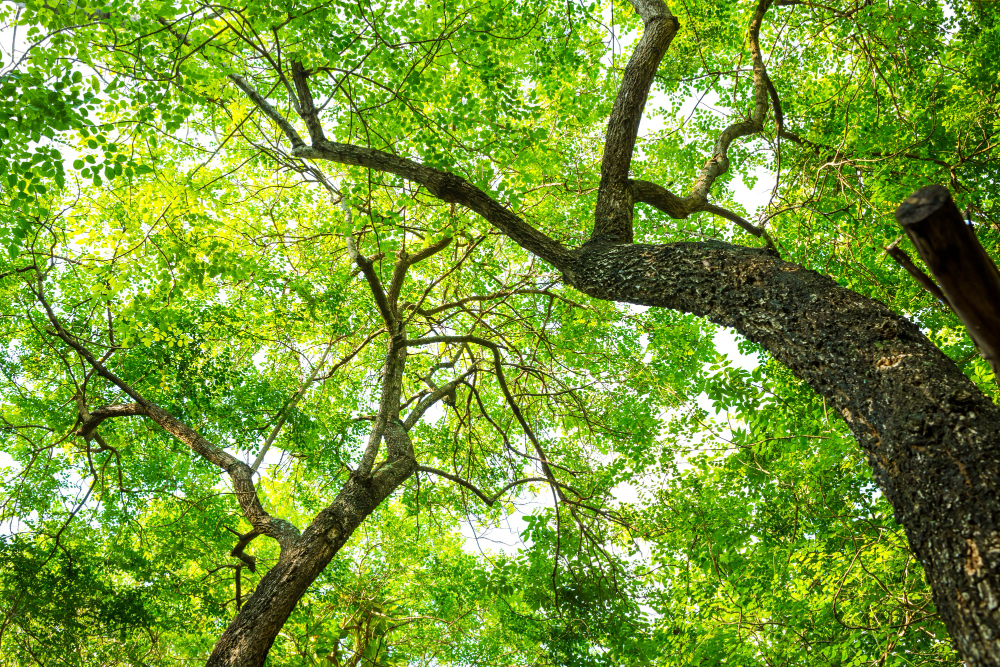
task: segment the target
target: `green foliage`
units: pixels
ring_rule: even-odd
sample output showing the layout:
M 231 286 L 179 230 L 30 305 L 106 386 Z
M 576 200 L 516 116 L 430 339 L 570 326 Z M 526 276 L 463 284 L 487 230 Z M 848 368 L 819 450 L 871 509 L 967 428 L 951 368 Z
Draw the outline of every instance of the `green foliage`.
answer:
M 248 526 L 226 476 L 152 422 L 139 417 L 108 418 L 88 441 L 76 433 L 86 411 L 131 400 L 54 333 L 53 319 L 121 379 L 215 444 L 249 463 L 270 443 L 255 481 L 264 509 L 303 528 L 333 500 L 361 458 L 378 404 L 387 337 L 371 289 L 347 253 L 348 233 L 386 286 L 404 257 L 450 236 L 446 249 L 411 267 L 397 297 L 411 338 L 464 334 L 499 344 L 501 363 L 482 347 L 445 343 L 411 348 L 402 385 L 408 410 L 449 380 L 467 373 L 452 395 L 424 415 L 409 433 L 420 464 L 456 475 L 498 501 L 488 506 L 467 486 L 421 472 L 370 517 L 302 599 L 272 648 L 268 665 L 826 665 L 957 665 L 920 569 L 841 420 L 811 390 L 746 342 L 758 362 L 740 365 L 721 354 L 716 327 L 691 316 L 590 300 L 566 288 L 553 272 L 473 215 L 384 172 L 300 160 L 230 79 L 237 72 L 307 135 L 287 95 L 292 59 L 307 67 L 327 138 L 393 152 L 459 174 L 553 237 L 578 246 L 590 232 L 604 130 L 629 49 L 607 35 L 636 36 L 640 22 L 623 3 L 250 1 L 237 6 L 118 1 L 2 5 L 2 20 L 23 30 L 32 47 L 0 76 L 0 233 L 7 252 L 0 274 L 0 665 L 169 665 L 202 660 L 279 553 L 275 542 L 259 536 L 246 549 L 256 568 L 229 554 Z M 957 320 L 881 252 L 899 235 L 891 211 L 907 194 L 930 181 L 948 182 L 987 250 L 998 255 L 996 71 L 1000 70 L 997 4 L 905 2 L 797 4 L 772 7 L 761 37 L 790 138 L 772 127 L 731 147 L 731 170 L 714 185 L 711 199 L 765 225 L 785 256 L 906 313 L 991 396 L 1000 389 Z M 744 41 L 752 3 L 694 0 L 672 6 L 682 26 L 657 77 L 649 120 L 662 122 L 640 136 L 632 174 L 685 192 L 701 168 L 719 131 L 748 109 L 751 89 Z M 679 221 L 640 206 L 636 240 L 664 242 L 709 238 L 758 243 L 725 220 L 700 213 Z M 563 486 L 561 495 L 539 480 L 538 458 L 500 386 L 501 372 Z M 746 211 L 735 193 L 780 173 L 766 204 Z M 518 542 L 512 547 L 490 546 L 497 535 Z

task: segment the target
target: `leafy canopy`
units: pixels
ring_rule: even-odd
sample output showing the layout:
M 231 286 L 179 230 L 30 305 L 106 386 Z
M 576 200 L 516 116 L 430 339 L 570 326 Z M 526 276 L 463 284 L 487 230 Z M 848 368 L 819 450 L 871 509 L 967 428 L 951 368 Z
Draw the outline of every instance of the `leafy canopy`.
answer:
M 0 654 L 12 665 L 150 665 L 202 659 L 278 554 L 276 543 L 257 538 L 245 550 L 256 566 L 229 554 L 248 525 L 226 477 L 168 433 L 139 417 L 107 420 L 89 440 L 75 434 L 85 413 L 124 397 L 53 332 L 53 318 L 121 378 L 214 443 L 249 463 L 263 455 L 256 488 L 266 510 L 301 527 L 332 500 L 357 464 L 378 405 L 386 335 L 372 291 L 347 250 L 349 234 L 386 286 L 404 257 L 450 237 L 446 249 L 412 267 L 398 294 L 412 336 L 476 335 L 500 346 L 500 362 L 482 345 L 445 341 L 411 350 L 401 386 L 410 407 L 455 377 L 463 382 L 411 430 L 418 462 L 469 482 L 421 471 L 372 515 L 302 599 L 269 654 L 272 665 L 536 664 L 581 665 L 957 665 L 920 570 L 843 423 L 811 390 L 746 342 L 742 364 L 720 352 L 716 328 L 693 317 L 590 300 L 562 285 L 561 277 L 473 215 L 384 172 L 301 160 L 229 76 L 237 74 L 292 119 L 291 62 L 303 63 L 329 139 L 376 148 L 459 174 L 551 236 L 579 246 L 591 229 L 605 124 L 640 21 L 623 3 L 256 1 L 236 5 L 116 1 L 6 4 L 0 11 L 13 47 L 0 74 L 0 201 L 2 331 L 0 427 Z M 730 169 L 715 182 L 710 200 L 767 228 L 784 257 L 833 276 L 917 321 L 995 399 L 998 384 L 954 317 L 881 252 L 899 236 L 890 213 L 907 194 L 930 181 L 947 182 L 993 256 L 1000 240 L 996 135 L 1000 31 L 996 3 L 891 2 L 779 3 L 763 22 L 762 43 L 784 118 L 730 148 Z M 683 193 L 696 178 L 719 131 L 752 104 L 746 29 L 752 3 L 688 0 L 671 7 L 682 25 L 657 76 L 631 173 Z M 709 238 L 760 243 L 732 221 L 701 212 L 679 220 L 640 206 L 636 238 L 651 242 Z M 568 493 L 562 498 L 539 478 L 538 458 L 501 387 L 502 375 Z M 513 549 L 469 537 L 483 531 L 520 540 Z M 751 202 L 739 195 L 743 185 L 767 194 Z

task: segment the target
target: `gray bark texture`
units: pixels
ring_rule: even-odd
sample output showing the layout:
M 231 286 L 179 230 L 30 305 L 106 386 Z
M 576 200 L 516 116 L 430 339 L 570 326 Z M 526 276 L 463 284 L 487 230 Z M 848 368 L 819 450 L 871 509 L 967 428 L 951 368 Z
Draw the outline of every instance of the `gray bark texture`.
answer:
M 344 486 L 335 501 L 318 515 L 312 523 L 290 547 L 283 549 L 277 564 L 267 572 L 218 641 L 207 663 L 207 667 L 258 667 L 263 664 L 275 639 L 301 597 L 368 515 L 416 470 L 416 463 L 408 435 L 400 424 L 392 422 L 386 426 L 385 439 L 388 446 L 387 462 L 374 476 L 352 476 Z
M 780 362 L 813 387 L 843 418 L 866 454 L 878 484 L 905 530 L 911 547 L 923 565 L 939 611 L 957 647 L 970 667 L 1000 666 L 1000 410 L 916 326 L 881 303 L 840 286 L 830 278 L 775 257 L 767 251 L 712 242 L 663 245 L 585 245 L 576 264 L 563 270 L 569 283 L 592 297 L 690 312 L 732 328 L 764 347 Z

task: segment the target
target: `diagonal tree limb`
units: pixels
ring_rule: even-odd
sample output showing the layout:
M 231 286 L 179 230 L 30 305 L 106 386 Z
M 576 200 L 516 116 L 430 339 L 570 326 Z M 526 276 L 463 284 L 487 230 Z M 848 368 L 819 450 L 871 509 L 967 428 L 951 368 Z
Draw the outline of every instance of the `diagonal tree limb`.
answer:
M 98 422 L 113 416 L 140 415 L 148 417 L 203 458 L 227 472 L 232 482 L 235 495 L 246 519 L 263 533 L 277 540 L 283 549 L 291 545 L 298 536 L 298 530 L 288 521 L 273 517 L 263 509 L 252 480 L 252 472 L 249 466 L 227 452 L 217 447 L 155 403 L 144 398 L 131 386 L 101 363 L 92 353 L 64 328 L 44 296 L 40 286 L 35 290 L 35 296 L 43 306 L 56 336 L 73 349 L 99 374 L 135 400 L 134 404 L 123 406 L 111 406 L 105 409 L 99 408 L 89 415 L 92 419 L 97 415 Z M 98 424 L 88 428 L 91 435 Z
M 267 100 L 262 96 L 240 76 L 232 74 L 228 77 L 232 81 L 244 92 L 259 109 L 279 127 L 292 144 L 293 150 L 300 147 L 305 147 L 305 143 L 292 124 L 273 108 Z
M 919 268 L 913 262 L 907 253 L 898 246 L 899 239 L 898 239 L 885 248 L 885 252 L 902 268 L 910 274 L 921 286 L 942 303 L 950 308 L 947 298 L 941 290 L 937 283 Z
M 441 386 L 435 389 L 418 403 L 403 422 L 404 429 L 409 430 L 414 426 L 430 407 L 454 391 L 459 384 L 463 384 L 466 378 L 477 370 L 475 365 L 460 376 Z
M 313 145 L 325 141 L 325 137 L 312 94 L 307 82 L 308 74 L 300 61 L 292 61 L 291 66 L 293 83 L 299 101 L 297 110 L 305 123 Z
M 299 158 L 328 161 L 367 168 L 396 175 L 424 186 L 431 194 L 445 202 L 460 204 L 482 216 L 520 245 L 556 266 L 563 265 L 572 260 L 575 253 L 530 225 L 481 190 L 457 175 L 379 150 L 324 140 L 308 147 L 294 127 L 270 103 L 242 78 L 231 74 L 230 79 L 242 90 L 261 111 L 279 126 L 292 145 L 292 155 Z
M 389 331 L 393 332 L 397 329 L 396 317 L 393 309 L 390 305 L 380 279 L 374 269 L 373 263 L 358 251 L 352 235 L 348 232 L 346 239 L 348 253 L 352 260 L 357 264 L 368 283 L 379 311 Z
M 251 467 L 251 472 L 256 472 L 263 461 L 269 449 L 277 437 L 285 423 L 289 412 L 296 406 L 310 386 L 316 381 L 319 372 L 324 364 L 329 353 L 335 341 L 332 336 L 320 360 L 314 367 L 310 375 L 302 384 L 294 396 L 282 410 L 278 420 L 257 455 Z

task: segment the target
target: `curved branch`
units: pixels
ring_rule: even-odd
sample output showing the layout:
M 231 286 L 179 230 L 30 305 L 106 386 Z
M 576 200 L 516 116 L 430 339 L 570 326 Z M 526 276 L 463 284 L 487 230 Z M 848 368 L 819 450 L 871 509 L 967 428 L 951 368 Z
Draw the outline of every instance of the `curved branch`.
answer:
M 754 134 L 763 130 L 763 122 L 769 106 L 768 78 L 761 51 L 759 40 L 759 33 L 765 15 L 773 0 L 761 0 L 757 6 L 750 22 L 748 33 L 753 69 L 753 106 L 749 117 L 741 121 L 731 124 L 722 131 L 716 141 L 712 156 L 705 164 L 689 195 L 684 198 L 689 210 L 698 210 L 707 202 L 709 191 L 717 178 L 729 170 L 728 148 L 738 138 Z
M 765 240 L 767 247 L 778 253 L 775 245 L 766 230 L 751 223 L 735 213 L 717 205 L 704 202 L 699 208 L 689 209 L 695 202 L 689 198 L 683 198 L 679 197 L 663 187 L 651 182 L 637 179 L 629 181 L 635 202 L 648 204 L 653 206 L 675 219 L 684 219 L 694 212 L 703 211 L 722 217 L 733 222 L 746 231 L 754 236 Z
M 521 246 L 554 265 L 559 266 L 571 261 L 575 253 L 530 225 L 479 189 L 461 177 L 383 151 L 330 141 L 309 147 L 303 146 L 293 149 L 292 154 L 297 157 L 316 160 L 326 160 L 338 163 L 364 167 L 396 175 L 424 186 L 431 194 L 445 202 L 460 204 L 480 215 Z
M 643 33 L 628 62 L 609 118 L 601 167 L 601 178 L 598 191 L 592 240 L 602 239 L 606 242 L 633 242 L 633 205 L 628 184 L 628 177 L 638 130 L 651 85 L 663 56 L 679 27 L 679 22 L 670 12 L 662 0 L 630 0 L 643 21 Z
M 472 367 L 463 374 L 444 385 L 435 389 L 418 403 L 403 422 L 403 429 L 409 431 L 430 407 L 446 396 L 452 393 L 468 376 L 476 371 L 476 367 Z
M 299 534 L 297 529 L 287 521 L 273 517 L 263 509 L 252 480 L 253 473 L 248 465 L 222 449 L 215 446 L 197 432 L 157 405 L 143 397 L 125 381 L 104 366 L 92 353 L 64 328 L 39 288 L 35 290 L 36 297 L 43 306 L 56 335 L 79 354 L 100 376 L 108 380 L 135 400 L 134 404 L 100 407 L 88 416 L 83 416 L 83 425 L 79 428 L 90 435 L 101 421 L 114 416 L 141 415 L 148 417 L 203 458 L 229 474 L 237 500 L 247 520 L 263 533 L 277 540 L 283 549 L 292 544 Z
M 508 484 L 492 496 L 487 496 L 479 489 L 469 482 L 455 475 L 430 467 L 418 465 L 416 469 L 421 472 L 425 472 L 439 476 L 454 482 L 470 490 L 488 506 L 492 507 L 501 496 L 510 489 L 525 483 L 536 482 L 551 483 L 549 479 L 540 477 L 525 478 L 512 482 Z
M 125 416 L 130 416 L 143 415 L 144 413 L 139 405 L 132 403 L 128 404 L 122 404 L 102 406 L 92 411 L 82 419 L 75 434 L 86 440 L 92 437 L 97 427 L 106 419 Z
M 997 620 L 990 601 L 1000 599 L 1000 582 L 994 574 L 1000 567 L 1000 410 L 911 322 L 880 303 L 841 286 L 830 278 L 776 258 L 764 250 L 711 242 L 661 245 L 585 245 L 579 265 L 570 275 L 574 286 L 593 297 L 688 312 L 735 329 L 770 352 L 775 359 L 813 387 L 842 416 L 867 457 L 875 479 L 907 533 L 909 543 L 923 564 L 939 611 L 966 656 L 980 645 L 961 646 L 969 638 L 994 635 Z

